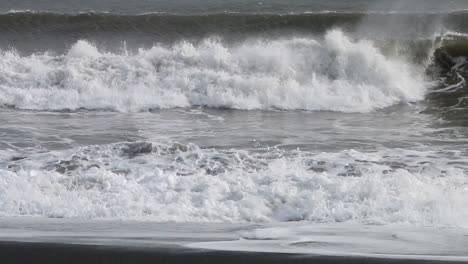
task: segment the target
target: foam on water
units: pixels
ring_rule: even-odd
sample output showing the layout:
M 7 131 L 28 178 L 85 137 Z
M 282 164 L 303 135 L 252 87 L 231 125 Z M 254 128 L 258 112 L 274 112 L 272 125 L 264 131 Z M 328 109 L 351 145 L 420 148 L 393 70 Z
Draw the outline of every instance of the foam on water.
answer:
M 0 153 L 0 215 L 7 216 L 25 215 L 29 216 L 94 218 L 144 219 L 157 221 L 234 222 L 292 221 L 303 220 L 318 222 L 334 222 L 357 221 L 368 223 L 398 223 L 439 226 L 468 226 L 468 208 L 466 202 L 468 198 L 467 159 L 456 152 L 443 154 L 433 151 L 413 151 L 398 149 L 389 149 L 368 153 L 350 150 L 333 153 L 319 153 L 273 150 L 262 152 L 252 152 L 237 150 L 202 149 L 194 145 L 165 145 L 142 142 L 83 147 L 64 151 L 49 151 L 25 150 L 21 152 L 5 150 Z
M 400 59 L 386 57 L 368 40 L 352 40 L 340 30 L 331 30 L 322 38 L 301 38 L 247 41 L 238 44 L 228 45 L 214 38 L 207 39 L 199 44 L 181 42 L 170 47 L 159 45 L 133 53 L 127 51 L 117 54 L 103 51 L 85 41 L 79 41 L 71 47 L 66 55 L 56 55 L 48 53 L 23 56 L 14 51 L 8 50 L 0 52 L 0 104 L 17 108 L 38 110 L 89 109 L 105 109 L 121 111 L 138 111 L 153 108 L 165 108 L 199 106 L 241 109 L 286 109 L 325 110 L 349 112 L 366 112 L 404 102 L 423 100 L 426 89 L 423 70 Z

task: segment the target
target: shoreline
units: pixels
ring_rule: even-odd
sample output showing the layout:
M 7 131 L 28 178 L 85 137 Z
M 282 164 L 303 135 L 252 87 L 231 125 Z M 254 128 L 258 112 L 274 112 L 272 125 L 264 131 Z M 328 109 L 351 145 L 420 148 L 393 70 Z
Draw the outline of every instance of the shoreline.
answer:
M 0 264 L 39 264 L 43 263 L 102 264 L 110 263 L 125 264 L 167 263 L 172 264 L 196 264 L 265 263 L 272 264 L 281 263 L 348 264 L 367 263 L 371 264 L 392 263 L 468 263 L 468 229 L 449 229 L 364 225 L 356 223 L 339 224 L 283 223 L 258 224 L 232 223 L 185 223 L 96 220 L 26 218 L 0 218 Z
M 356 257 L 330 256 L 305 254 L 269 253 L 260 252 L 222 251 L 196 249 L 174 246 L 147 247 L 127 246 L 94 245 L 59 243 L 32 242 L 0 241 L 0 259 L 2 264 L 15 264 L 30 263 L 39 264 L 43 263 L 52 264 L 60 263 L 83 264 L 104 264 L 108 263 L 131 264 L 161 263 L 178 264 L 220 264 L 242 263 L 247 264 L 262 263 L 275 264 L 284 263 L 345 264 L 351 264 L 366 263 L 371 264 L 392 263 L 412 263 L 416 264 L 423 263 L 437 264 L 448 263 L 467 263 L 462 261 L 426 260 L 362 257 Z

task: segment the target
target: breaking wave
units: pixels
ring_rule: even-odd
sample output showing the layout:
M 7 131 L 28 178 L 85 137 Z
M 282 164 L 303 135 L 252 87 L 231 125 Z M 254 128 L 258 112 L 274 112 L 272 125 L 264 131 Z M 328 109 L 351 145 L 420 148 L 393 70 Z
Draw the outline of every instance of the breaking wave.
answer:
M 366 112 L 387 107 L 395 104 L 418 101 L 424 98 L 427 88 L 423 66 L 418 66 L 399 57 L 386 55 L 368 39 L 354 40 L 340 30 L 329 30 L 323 37 L 303 37 L 269 40 L 246 40 L 240 43 L 229 45 L 217 38 L 209 38 L 199 43 L 184 41 L 169 46 L 159 45 L 133 52 L 125 50 L 119 53 L 104 51 L 84 40 L 78 41 L 63 55 L 40 53 L 24 56 L 12 50 L 5 50 L 0 53 L 0 104 L 4 106 L 35 110 L 56 110 L 99 109 L 122 111 L 138 111 L 156 108 L 166 108 L 198 106 L 249 110 L 253 109 L 320 110 L 350 112 Z

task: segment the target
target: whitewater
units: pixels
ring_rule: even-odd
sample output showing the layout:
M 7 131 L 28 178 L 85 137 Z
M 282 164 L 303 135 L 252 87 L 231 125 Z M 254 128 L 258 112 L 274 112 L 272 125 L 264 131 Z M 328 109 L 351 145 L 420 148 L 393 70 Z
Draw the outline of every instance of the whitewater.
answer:
M 237 0 L 122 1 L 118 0 L 0 1 L 0 263 L 14 263 L 108 263 L 152 263 L 156 262 L 193 263 L 262 263 L 309 262 L 320 263 L 388 263 L 462 263 L 468 261 L 468 29 L 468 5 L 466 0 L 327 0 L 267 0 L 263 1 Z
M 441 158 L 436 164 L 426 164 L 421 170 L 417 164 L 437 153 L 400 150 L 385 150 L 369 153 L 352 150 L 333 153 L 313 153 L 296 150 L 291 153 L 275 150 L 259 153 L 231 149 L 227 150 L 202 149 L 195 145 L 158 145 L 146 142 L 126 144 L 116 144 L 79 148 L 68 151 L 56 151 L 23 156 L 19 159 L 16 152 L 1 152 L 3 160 L 15 160 L 9 168 L 0 170 L 1 210 L 3 216 L 15 215 L 99 219 L 143 219 L 156 221 L 199 222 L 234 222 L 297 221 L 340 222 L 353 220 L 376 224 L 403 223 L 443 226 L 467 226 L 467 209 L 465 201 L 467 197 L 465 166 L 452 167 L 454 160 Z M 466 158 L 460 157 L 455 159 L 458 164 L 466 163 Z M 402 164 L 410 157 L 419 157 L 412 161 Z
M 326 32 L 325 37 L 281 39 L 271 41 L 251 40 L 230 46 L 215 38 L 207 39 L 198 44 L 185 41 L 170 46 L 156 45 L 151 48 L 131 52 L 124 50 L 120 53 L 102 51 L 87 41 L 81 40 L 72 45 L 65 55 L 45 53 L 22 56 L 15 51 L 7 50 L 1 52 L 1 65 L 0 104 L 21 109 L 38 110 L 55 110 L 100 109 L 120 111 L 137 111 L 153 109 L 199 106 L 245 110 L 262 109 L 303 110 L 323 110 L 347 112 L 366 112 L 400 103 L 411 103 L 423 99 L 428 85 L 424 77 L 423 68 L 419 68 L 399 58 L 387 58 L 370 40 L 353 40 L 339 29 Z
M 278 223 L 289 222 L 391 225 L 443 228 L 468 228 L 468 155 L 466 145 L 468 137 L 466 77 L 467 73 L 468 39 L 465 24 L 468 14 L 463 2 L 454 1 L 442 8 L 415 9 L 416 4 L 395 10 L 382 5 L 332 1 L 323 5 L 299 1 L 289 7 L 277 1 L 261 4 L 222 5 L 212 0 L 203 11 L 197 6 L 158 3 L 152 9 L 137 5 L 122 10 L 109 4 L 107 11 L 94 2 L 85 11 L 73 5 L 53 8 L 20 6 L 0 8 L 0 141 L 0 217 L 67 218 L 79 221 L 108 220 L 167 222 Z

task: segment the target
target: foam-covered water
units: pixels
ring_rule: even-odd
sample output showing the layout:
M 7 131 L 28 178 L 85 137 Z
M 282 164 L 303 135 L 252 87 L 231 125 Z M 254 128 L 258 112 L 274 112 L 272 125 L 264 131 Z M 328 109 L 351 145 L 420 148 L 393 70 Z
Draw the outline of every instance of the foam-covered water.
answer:
M 354 220 L 372 223 L 411 223 L 420 225 L 467 226 L 467 209 L 465 201 L 468 197 L 466 170 L 467 159 L 456 152 L 444 154 L 430 151 L 385 150 L 369 153 L 352 150 L 339 151 L 335 153 L 273 150 L 259 153 L 232 149 L 226 150 L 202 149 L 195 145 L 160 145 L 147 142 L 84 147 L 69 150 L 38 153 L 18 153 L 11 151 L 2 151 L 0 191 L 1 195 L 0 211 L 7 216 L 16 215 L 58 217 L 146 219 L 160 221 L 204 221 L 221 222 L 254 221 L 297 221 L 340 222 Z

